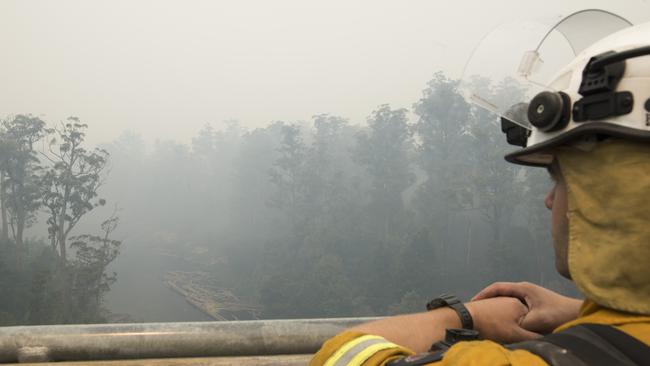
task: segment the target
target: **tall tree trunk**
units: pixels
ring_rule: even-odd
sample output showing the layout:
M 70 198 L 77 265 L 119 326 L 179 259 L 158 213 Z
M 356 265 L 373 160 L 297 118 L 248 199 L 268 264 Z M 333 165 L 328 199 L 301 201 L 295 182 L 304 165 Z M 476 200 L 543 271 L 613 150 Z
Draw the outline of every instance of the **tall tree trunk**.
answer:
M 63 225 L 65 224 L 65 214 L 63 213 L 59 216 L 58 231 L 59 229 L 58 236 L 58 244 L 62 261 L 66 261 L 67 259 L 66 242 L 66 238 L 65 233 L 63 229 Z M 64 209 L 66 208 L 64 204 Z
M 23 235 L 25 226 L 26 216 L 25 203 L 23 199 L 24 189 L 24 185 L 20 181 L 17 188 L 17 199 L 16 197 L 17 204 L 15 208 L 16 230 L 16 235 L 15 237 L 16 245 L 19 249 L 23 248 Z
M 66 241 L 65 218 L 67 210 L 67 206 L 70 194 L 70 187 L 66 187 L 63 199 L 63 203 L 58 219 L 58 228 L 57 226 L 58 234 L 58 243 L 60 251 L 61 260 L 64 262 L 67 260 Z
M 19 268 L 22 268 L 25 249 L 23 245 L 23 235 L 25 223 L 25 209 L 22 197 L 24 190 L 24 186 L 22 182 L 23 177 L 19 177 L 16 182 L 12 182 L 11 190 L 13 199 L 12 201 L 11 220 L 11 225 L 14 242 L 16 249 L 16 261 Z
M 16 239 L 15 237 L 16 242 L 16 246 L 19 248 L 23 248 L 24 244 L 23 243 L 23 236 L 25 224 L 24 216 L 23 218 L 19 218 L 16 227 Z
M 25 261 L 24 259 L 26 255 L 26 249 L 23 244 L 23 235 L 24 223 L 22 224 L 18 223 L 17 226 L 15 238 L 16 246 L 16 261 L 18 268 L 22 269 L 24 265 Z
M 6 190 L 5 175 L 4 171 L 0 171 L 0 206 L 2 226 L 0 234 L 0 240 L 7 242 L 8 238 L 8 227 L 6 201 Z

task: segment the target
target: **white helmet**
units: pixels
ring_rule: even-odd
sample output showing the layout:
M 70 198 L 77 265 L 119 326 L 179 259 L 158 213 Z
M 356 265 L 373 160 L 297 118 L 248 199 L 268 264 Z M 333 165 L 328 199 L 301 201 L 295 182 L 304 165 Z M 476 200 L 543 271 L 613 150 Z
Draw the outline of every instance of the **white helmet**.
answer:
M 596 139 L 612 136 L 629 139 L 650 141 L 650 57 L 642 57 L 650 55 L 650 23 L 634 26 L 624 18 L 604 10 L 590 9 L 574 13 L 549 26 L 548 21 L 514 21 L 501 26 L 486 36 L 474 51 L 463 72 L 461 88 L 468 100 L 501 116 L 501 128 L 510 144 L 524 148 L 506 155 L 506 160 L 518 164 L 536 166 L 547 166 L 553 161 L 552 148 L 585 138 Z M 538 47 L 530 50 L 530 42 Z
M 506 156 L 507 161 L 518 164 L 537 166 L 545 166 L 551 163 L 553 156 L 548 152 L 550 148 L 569 143 L 585 137 L 591 138 L 616 137 L 650 142 L 650 56 L 650 23 L 644 23 L 617 32 L 597 42 L 584 50 L 568 65 L 557 76 L 549 85 L 549 90 L 537 94 L 529 103 L 526 116 L 532 128 L 529 130 L 502 116 L 502 130 L 507 134 L 509 143 L 525 147 Z

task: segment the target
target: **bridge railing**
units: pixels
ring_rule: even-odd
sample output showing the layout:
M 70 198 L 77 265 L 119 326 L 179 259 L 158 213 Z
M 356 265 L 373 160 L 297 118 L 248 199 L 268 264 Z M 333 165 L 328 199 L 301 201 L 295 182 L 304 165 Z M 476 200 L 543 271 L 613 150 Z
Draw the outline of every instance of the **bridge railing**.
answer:
M 229 364 L 250 365 L 305 365 L 312 354 L 318 350 L 323 342 L 344 329 L 377 318 L 333 318 L 327 319 L 267 320 L 245 321 L 162 323 L 32 326 L 0 327 L 0 363 L 30 363 L 84 361 L 92 364 L 96 361 L 121 360 L 118 365 L 145 364 L 142 360 L 165 360 L 164 364 L 191 364 L 202 359 L 201 365 L 225 365 Z

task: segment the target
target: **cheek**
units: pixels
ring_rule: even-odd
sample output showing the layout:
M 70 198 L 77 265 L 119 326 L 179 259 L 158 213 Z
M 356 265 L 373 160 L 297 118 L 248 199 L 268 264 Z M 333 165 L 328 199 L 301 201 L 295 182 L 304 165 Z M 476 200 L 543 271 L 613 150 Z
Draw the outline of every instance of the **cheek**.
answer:
M 555 192 L 556 186 L 554 186 L 549 192 L 546 196 L 544 202 L 547 209 L 552 210 L 555 197 Z
M 551 210 L 553 229 L 557 239 L 559 239 L 563 243 L 568 240 L 568 216 L 567 218 L 568 204 L 566 186 L 561 182 L 556 185 L 553 191 L 552 203 L 551 204 L 552 208 Z
M 554 190 L 553 201 L 553 205 L 554 207 L 562 217 L 566 219 L 566 215 L 568 210 L 568 200 L 566 184 L 562 182 L 556 186 Z

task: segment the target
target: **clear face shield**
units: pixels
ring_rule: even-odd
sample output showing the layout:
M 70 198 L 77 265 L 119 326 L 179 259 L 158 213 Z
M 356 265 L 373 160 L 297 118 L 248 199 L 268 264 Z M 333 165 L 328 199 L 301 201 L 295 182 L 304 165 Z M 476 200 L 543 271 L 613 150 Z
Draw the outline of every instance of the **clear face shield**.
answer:
M 606 36 L 631 25 L 628 21 L 614 14 L 601 10 L 585 10 L 566 16 L 534 21 L 515 21 L 501 25 L 485 36 L 474 50 L 464 68 L 459 87 L 467 101 L 481 107 L 530 131 L 532 128 L 527 116 L 529 103 L 533 97 L 544 91 L 555 92 L 568 88 L 572 74 L 558 75 L 559 71 L 568 64 L 584 49 Z

